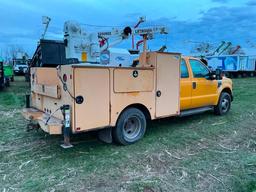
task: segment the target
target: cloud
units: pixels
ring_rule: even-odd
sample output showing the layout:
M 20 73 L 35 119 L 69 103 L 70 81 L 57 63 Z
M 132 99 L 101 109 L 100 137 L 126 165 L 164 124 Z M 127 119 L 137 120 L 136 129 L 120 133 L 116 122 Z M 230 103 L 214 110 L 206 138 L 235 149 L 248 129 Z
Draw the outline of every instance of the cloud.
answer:
M 230 0 L 212 0 L 212 2 L 225 3 L 226 3 Z
M 251 0 L 247 2 L 247 5 L 250 6 L 256 6 L 256 0 Z
M 41 19 L 42 15 L 46 15 L 52 18 L 47 35 L 47 37 L 58 38 L 62 36 L 63 25 L 66 20 L 76 20 L 82 23 L 101 25 L 123 26 L 136 24 L 138 16 L 146 16 L 146 25 L 167 25 L 170 29 L 170 33 L 167 37 L 156 35 L 155 40 L 149 42 L 150 48 L 157 49 L 163 44 L 167 44 L 170 51 L 178 51 L 187 53 L 193 45 L 190 41 L 197 42 L 205 42 L 217 43 L 223 40 L 229 41 L 246 46 L 245 40 L 251 40 L 255 38 L 256 30 L 255 28 L 256 6 L 249 6 L 254 4 L 256 0 L 250 0 L 247 4 L 242 0 L 233 1 L 227 0 L 199 0 L 192 4 L 190 0 L 175 1 L 170 5 L 169 1 L 164 0 L 160 0 L 153 7 L 153 1 L 141 0 L 139 4 L 134 1 L 126 0 L 120 1 L 104 0 L 100 1 L 88 0 L 77 0 L 71 1 L 53 0 L 21 0 L 17 2 L 5 0 L 1 0 L 0 7 L 0 18 L 6 18 L 1 20 L 0 37 L 0 49 L 12 44 L 17 44 L 22 46 L 32 55 L 36 47 L 39 38 L 43 29 L 41 23 Z M 130 46 L 131 41 L 129 40 L 119 46 Z M 219 7 L 215 7 L 217 2 L 222 3 L 229 2 Z M 89 30 L 93 27 L 84 26 Z M 106 30 L 104 27 L 100 30 Z M 12 14 L 9 13 L 12 9 Z
M 168 36 L 168 46 L 170 51 L 176 51 L 188 53 L 191 48 L 198 42 L 208 42 L 216 45 L 222 41 L 231 41 L 234 45 L 239 44 L 244 48 L 248 48 L 247 40 L 255 41 L 256 25 L 256 7 L 249 7 L 245 6 L 241 7 L 227 7 L 224 6 L 212 8 L 202 14 L 202 16 L 199 21 L 191 22 L 187 22 L 165 18 L 161 18 L 150 23 L 157 24 L 164 24 L 168 25 L 170 29 L 170 33 Z M 164 43 L 164 37 L 161 43 Z

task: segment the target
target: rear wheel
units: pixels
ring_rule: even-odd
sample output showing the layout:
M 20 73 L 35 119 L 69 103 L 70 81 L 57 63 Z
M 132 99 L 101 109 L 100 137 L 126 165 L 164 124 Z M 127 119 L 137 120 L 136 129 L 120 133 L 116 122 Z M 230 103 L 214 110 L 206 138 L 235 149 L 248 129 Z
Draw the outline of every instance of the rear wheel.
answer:
M 222 92 L 219 99 L 218 105 L 214 107 L 214 111 L 216 115 L 225 115 L 230 110 L 231 104 L 231 98 L 230 94 L 226 92 Z
M 10 80 L 8 79 L 6 79 L 6 87 L 9 87 L 10 85 Z
M 113 137 L 116 142 L 123 145 L 127 145 L 132 144 L 136 142 L 141 139 L 144 135 L 146 130 L 146 119 L 144 114 L 139 109 L 135 108 L 128 108 L 121 114 L 117 122 L 116 126 L 113 130 Z

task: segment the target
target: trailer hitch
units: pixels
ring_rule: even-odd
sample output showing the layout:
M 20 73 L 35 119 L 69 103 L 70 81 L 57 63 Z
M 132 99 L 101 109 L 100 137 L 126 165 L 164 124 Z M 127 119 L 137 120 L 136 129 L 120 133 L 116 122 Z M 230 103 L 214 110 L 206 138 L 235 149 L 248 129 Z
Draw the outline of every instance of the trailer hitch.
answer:
M 30 119 L 29 122 L 26 127 L 26 131 L 29 132 L 33 130 L 34 130 L 38 131 L 40 127 L 40 125 L 32 119 L 34 118 L 32 117 L 28 118 Z

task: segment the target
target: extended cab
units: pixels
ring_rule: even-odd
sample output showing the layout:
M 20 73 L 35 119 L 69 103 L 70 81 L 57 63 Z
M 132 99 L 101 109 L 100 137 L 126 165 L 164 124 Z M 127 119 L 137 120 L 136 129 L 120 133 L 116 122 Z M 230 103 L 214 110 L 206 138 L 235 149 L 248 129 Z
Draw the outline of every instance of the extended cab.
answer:
M 232 87 L 232 83 L 231 79 L 222 76 L 213 72 L 200 60 L 196 58 L 190 57 L 182 57 L 180 66 L 181 70 L 181 76 L 180 83 L 181 87 L 180 100 L 180 105 L 181 115 L 187 115 L 201 112 L 209 110 L 214 109 L 215 114 L 222 115 L 226 113 L 230 110 L 231 104 L 232 99 L 233 101 Z

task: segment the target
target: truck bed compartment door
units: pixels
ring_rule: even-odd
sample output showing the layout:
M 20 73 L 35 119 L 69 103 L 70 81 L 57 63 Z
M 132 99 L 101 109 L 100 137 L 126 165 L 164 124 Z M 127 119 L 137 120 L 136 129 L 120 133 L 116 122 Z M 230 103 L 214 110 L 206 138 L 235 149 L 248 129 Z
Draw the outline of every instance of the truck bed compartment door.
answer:
M 180 94 L 180 55 L 178 54 L 168 54 L 164 53 L 162 54 L 158 53 L 157 56 L 157 64 L 156 85 L 156 117 L 165 117 L 179 114 Z
M 108 126 L 109 124 L 109 115 L 110 111 L 109 106 L 110 108 L 109 97 L 109 70 L 105 68 L 99 69 L 101 68 L 88 68 L 78 67 L 74 69 L 74 72 L 75 96 L 82 96 L 85 100 L 80 104 L 75 103 L 75 128 L 74 126 L 75 131 L 82 131 Z

